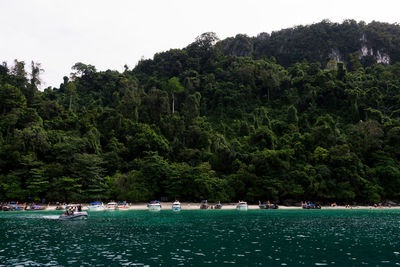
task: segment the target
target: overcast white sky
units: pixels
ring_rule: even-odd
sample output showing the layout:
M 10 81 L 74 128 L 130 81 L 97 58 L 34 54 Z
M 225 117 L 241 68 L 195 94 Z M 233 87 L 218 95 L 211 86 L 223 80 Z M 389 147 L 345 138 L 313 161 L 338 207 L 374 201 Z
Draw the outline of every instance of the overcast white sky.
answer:
M 261 32 L 269 32 L 302 24 L 309 24 L 326 19 L 336 22 L 341 22 L 345 19 L 363 20 L 368 23 L 373 20 L 394 23 L 400 21 L 400 0 L 356 0 L 337 0 L 333 1 L 319 0 L 241 0 L 112 0 L 64 0 L 0 0 L 0 61 L 7 61 L 10 65 L 14 59 L 23 60 L 29 65 L 31 60 L 41 63 L 46 72 L 41 76 L 46 85 L 41 88 L 49 86 L 58 87 L 64 76 L 70 76 L 71 66 L 78 62 L 95 65 L 98 70 L 112 69 L 122 71 L 125 63 L 132 69 L 141 57 L 152 58 L 155 53 L 174 48 L 182 48 L 194 41 L 196 37 L 202 33 L 212 31 L 221 39 L 241 33 L 254 36 Z

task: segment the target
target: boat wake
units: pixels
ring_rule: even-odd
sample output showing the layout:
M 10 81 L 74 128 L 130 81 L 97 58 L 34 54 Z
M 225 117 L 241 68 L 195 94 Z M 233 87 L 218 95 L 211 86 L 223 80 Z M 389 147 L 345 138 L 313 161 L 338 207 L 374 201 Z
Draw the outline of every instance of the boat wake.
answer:
M 58 215 L 49 215 L 45 216 L 41 216 L 45 219 L 53 219 L 51 220 L 59 219 L 60 216 Z

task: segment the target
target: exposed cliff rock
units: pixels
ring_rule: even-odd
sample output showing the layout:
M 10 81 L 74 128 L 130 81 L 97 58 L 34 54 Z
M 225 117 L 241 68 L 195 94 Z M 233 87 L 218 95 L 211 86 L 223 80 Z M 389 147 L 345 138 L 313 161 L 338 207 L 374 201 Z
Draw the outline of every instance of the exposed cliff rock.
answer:
M 369 65 L 374 63 L 389 64 L 400 61 L 400 26 L 397 24 L 393 24 L 374 22 L 367 24 L 363 22 L 358 23 L 353 20 L 347 20 L 340 24 L 325 20 L 319 23 L 305 26 L 301 26 L 270 33 L 262 33 L 255 37 L 239 34 L 234 37 L 225 39 L 220 42 L 220 46 L 224 54 L 247 57 L 260 58 L 274 56 L 279 64 L 286 66 L 305 59 L 311 62 L 319 61 L 324 65 L 330 60 L 349 62 L 350 54 L 358 52 L 360 62 L 365 65 Z

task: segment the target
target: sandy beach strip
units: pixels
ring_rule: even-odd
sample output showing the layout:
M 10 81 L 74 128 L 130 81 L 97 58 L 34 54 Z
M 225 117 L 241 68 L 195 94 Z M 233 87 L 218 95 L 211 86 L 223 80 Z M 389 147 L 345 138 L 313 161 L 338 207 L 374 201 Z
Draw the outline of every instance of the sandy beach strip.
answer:
M 394 206 L 390 207 L 386 206 L 382 206 L 382 208 L 371 206 L 364 206 L 361 205 L 357 206 L 352 206 L 348 207 L 344 206 L 337 206 L 333 207 L 329 206 L 322 206 L 322 210 L 348 210 L 369 209 L 379 210 L 386 209 L 400 209 L 400 206 Z M 181 204 L 182 210 L 196 210 L 200 209 L 200 203 L 189 203 L 183 202 Z M 130 203 L 130 207 L 126 210 L 148 210 L 147 203 Z M 237 203 L 222 203 L 222 209 L 228 210 L 232 210 L 236 209 Z M 303 209 L 299 206 L 286 206 L 280 205 L 278 210 L 296 210 Z M 172 207 L 172 202 L 161 202 L 162 210 L 170 210 Z M 260 209 L 258 205 L 248 205 L 248 210 Z M 56 210 L 57 205 L 49 205 L 47 210 Z M 87 210 L 88 204 L 82 204 L 83 210 Z M 209 203 L 209 206 L 216 205 L 213 203 Z M 106 203 L 103 204 L 106 205 Z

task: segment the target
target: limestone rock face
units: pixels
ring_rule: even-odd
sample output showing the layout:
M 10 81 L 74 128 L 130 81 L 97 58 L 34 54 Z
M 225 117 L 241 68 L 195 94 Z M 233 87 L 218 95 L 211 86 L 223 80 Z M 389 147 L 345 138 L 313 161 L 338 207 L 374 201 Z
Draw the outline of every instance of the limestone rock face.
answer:
M 230 55 L 244 57 L 251 57 L 255 59 L 269 58 L 274 57 L 277 63 L 287 67 L 297 62 L 304 60 L 311 62 L 320 62 L 323 67 L 330 61 L 343 62 L 346 66 L 350 61 L 350 56 L 358 51 L 360 63 L 366 66 L 374 63 L 385 64 L 391 64 L 400 61 L 400 25 L 375 22 L 366 25 L 364 22 L 346 21 L 341 24 L 324 21 L 322 22 L 310 25 L 300 26 L 273 32 L 271 34 L 263 32 L 254 37 L 250 37 L 243 34 L 239 34 L 221 41 L 217 44 L 225 55 Z

